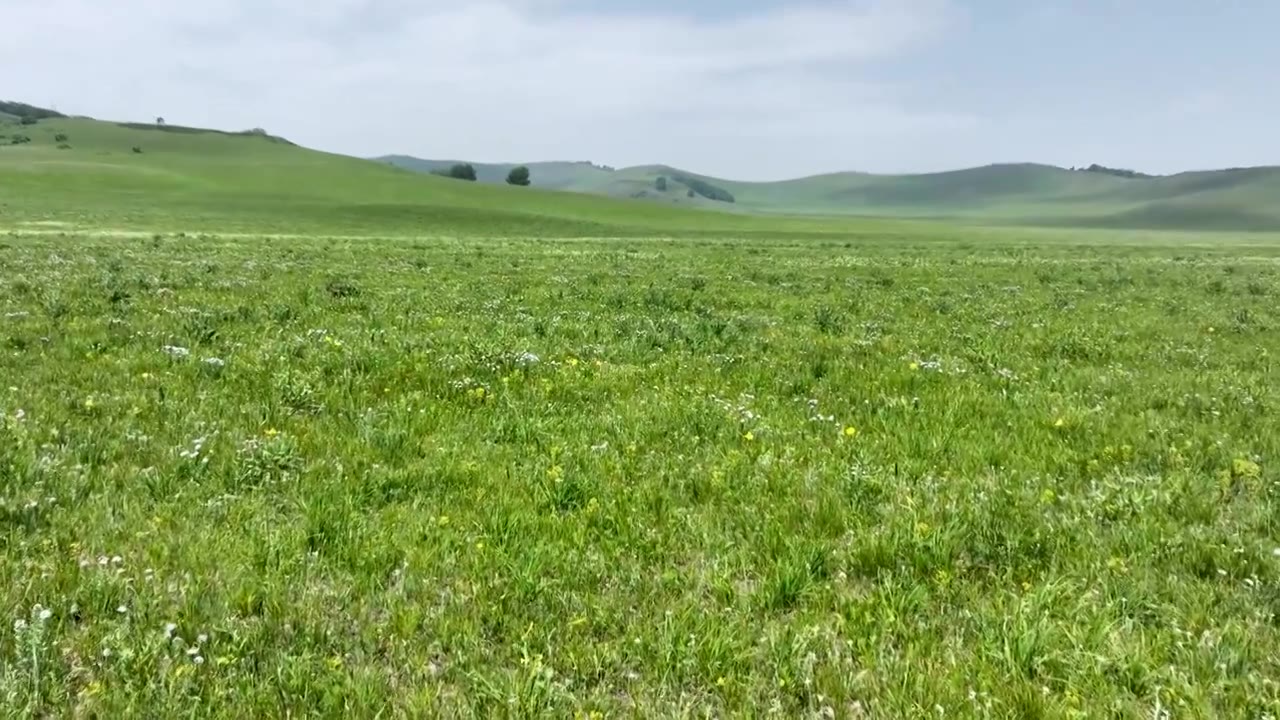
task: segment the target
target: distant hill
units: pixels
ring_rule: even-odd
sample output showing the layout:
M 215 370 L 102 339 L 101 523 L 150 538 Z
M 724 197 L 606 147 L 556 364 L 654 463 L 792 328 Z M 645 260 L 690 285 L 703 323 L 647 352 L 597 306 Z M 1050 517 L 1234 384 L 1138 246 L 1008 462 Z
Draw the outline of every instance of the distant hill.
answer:
M 977 221 L 1062 226 L 1243 230 L 1280 230 L 1280 167 L 1265 167 L 1184 173 L 1168 176 L 1154 176 L 1096 165 L 1080 170 L 1033 164 L 1001 164 L 946 172 L 906 175 L 886 175 L 846 172 L 775 182 L 741 182 L 701 175 L 662 165 L 605 170 L 589 163 L 529 163 L 534 187 L 742 212 L 800 215 L 865 215 L 922 218 L 959 218 Z M 390 155 L 378 160 L 418 172 L 454 163 Z M 512 164 L 476 165 L 480 182 L 503 182 Z M 690 195 L 690 183 L 703 184 L 725 193 L 733 202 L 717 201 L 698 191 Z

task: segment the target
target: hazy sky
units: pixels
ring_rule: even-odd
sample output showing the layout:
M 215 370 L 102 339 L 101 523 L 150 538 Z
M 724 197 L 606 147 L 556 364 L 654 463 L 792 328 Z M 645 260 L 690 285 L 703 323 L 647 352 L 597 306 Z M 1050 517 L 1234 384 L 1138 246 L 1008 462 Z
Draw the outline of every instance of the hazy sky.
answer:
M 1096 162 L 1154 172 L 1280 162 L 1280 2 L 1273 0 L 432 0 L 1 0 L 0 96 L 112 120 L 166 118 L 172 123 L 238 129 L 260 126 L 307 146 L 361 156 L 395 153 L 486 161 L 587 160 L 618 166 L 658 162 L 739 179 L 771 179 L 829 171 L 916 172 L 1011 161 L 1076 165 Z

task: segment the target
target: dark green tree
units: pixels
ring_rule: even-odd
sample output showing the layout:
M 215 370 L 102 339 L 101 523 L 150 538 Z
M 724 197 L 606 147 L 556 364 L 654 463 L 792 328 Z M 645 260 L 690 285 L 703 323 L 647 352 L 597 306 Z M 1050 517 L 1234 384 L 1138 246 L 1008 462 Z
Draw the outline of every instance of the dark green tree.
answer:
M 517 166 L 510 171 L 507 177 L 506 182 L 511 185 L 518 186 L 529 186 L 531 183 L 530 171 L 528 167 L 524 166 Z
M 473 182 L 477 180 L 477 175 L 473 165 L 466 163 L 452 165 L 449 171 L 449 177 L 456 179 L 464 180 Z
M 668 188 L 667 178 L 664 176 L 659 176 L 655 182 L 655 190 L 662 192 L 666 192 Z

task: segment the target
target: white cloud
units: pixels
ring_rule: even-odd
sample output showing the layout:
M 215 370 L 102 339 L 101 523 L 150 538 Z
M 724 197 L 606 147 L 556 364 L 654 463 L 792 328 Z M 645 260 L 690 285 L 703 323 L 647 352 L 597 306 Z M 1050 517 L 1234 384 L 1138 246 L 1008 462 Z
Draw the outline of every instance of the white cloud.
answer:
M 484 160 L 590 159 L 617 165 L 662 161 L 735 177 L 773 177 L 861 166 L 860 159 L 889 142 L 909 144 L 916 136 L 945 134 L 972 122 L 967 116 L 909 109 L 897 88 L 872 82 L 875 68 L 927 44 L 943 30 L 952 13 L 944 0 L 883 0 L 793 3 L 714 21 L 655 11 L 582 11 L 555 0 L 186 0 L 6 0 L 6 43 L 0 47 L 0 66 L 23 69 L 6 79 L 5 91 L 15 99 L 113 119 L 166 117 L 170 122 L 235 128 L 262 126 L 309 146 L 361 155 L 393 152 Z

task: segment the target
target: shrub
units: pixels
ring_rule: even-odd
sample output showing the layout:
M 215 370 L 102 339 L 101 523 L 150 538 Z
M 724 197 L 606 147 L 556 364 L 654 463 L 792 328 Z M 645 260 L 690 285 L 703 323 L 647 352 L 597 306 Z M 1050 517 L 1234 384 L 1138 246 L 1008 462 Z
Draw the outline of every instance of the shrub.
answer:
M 655 182 L 655 189 L 661 192 L 666 192 L 668 188 L 668 184 L 666 176 L 659 176 Z
M 511 185 L 520 186 L 529 186 L 531 183 L 529 167 L 523 166 L 517 166 L 511 170 L 507 177 L 506 182 Z
M 473 166 L 467 163 L 453 165 L 448 172 L 448 176 L 455 179 L 459 179 L 473 182 L 477 180 L 476 172 Z
M 64 133 L 59 133 L 54 136 L 54 141 L 58 143 L 65 143 L 69 141 L 69 137 Z
M 132 148 L 132 152 L 136 154 L 142 154 L 143 152 L 142 148 L 139 146 L 135 146 Z

